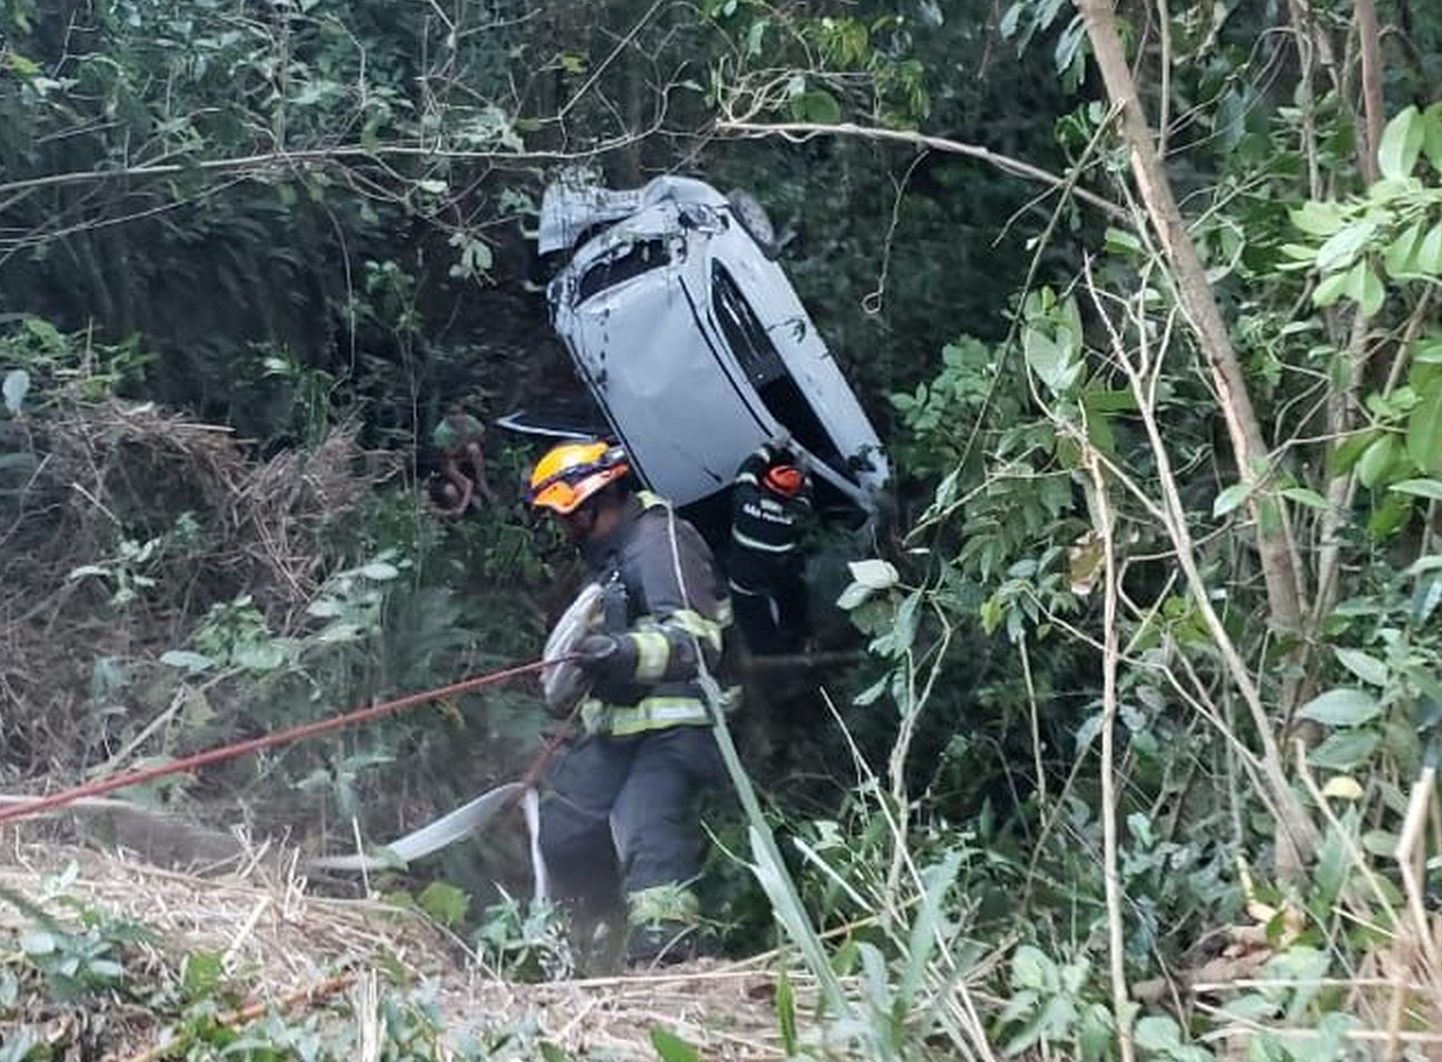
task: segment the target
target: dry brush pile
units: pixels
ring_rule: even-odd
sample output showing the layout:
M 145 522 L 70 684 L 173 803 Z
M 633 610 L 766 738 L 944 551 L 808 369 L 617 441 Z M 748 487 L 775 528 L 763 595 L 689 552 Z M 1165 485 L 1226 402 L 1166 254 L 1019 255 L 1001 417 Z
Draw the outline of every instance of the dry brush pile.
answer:
M 335 429 L 311 451 L 286 450 L 264 460 L 227 428 L 208 425 L 150 403 L 134 404 L 111 398 L 89 402 L 70 389 L 37 414 L 16 418 L 14 432 L 34 464 L 14 490 L 0 493 L 0 631 L 0 745 L 7 750 L 1 770 L 20 776 L 75 771 L 114 751 L 114 743 L 131 725 L 134 692 L 162 679 L 147 663 L 183 641 L 210 606 L 246 593 L 280 634 L 297 630 L 323 575 L 325 545 L 398 467 L 393 457 L 363 451 L 354 427 Z

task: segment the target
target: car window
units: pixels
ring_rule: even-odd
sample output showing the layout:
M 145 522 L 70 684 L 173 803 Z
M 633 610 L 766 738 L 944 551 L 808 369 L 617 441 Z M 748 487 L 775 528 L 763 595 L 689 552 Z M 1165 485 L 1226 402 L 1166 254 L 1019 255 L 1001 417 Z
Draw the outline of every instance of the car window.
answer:
M 729 272 L 718 262 L 712 262 L 713 312 L 730 347 L 750 382 L 758 389 L 786 374 L 785 365 L 766 331 Z
M 665 241 L 659 238 L 633 240 L 613 254 L 589 268 L 582 277 L 578 285 L 576 302 L 582 302 L 599 293 L 649 271 L 662 267 L 670 261 L 670 255 Z
M 771 338 L 731 275 L 719 262 L 712 262 L 712 292 L 713 312 L 729 347 L 768 411 L 806 449 L 842 474 L 854 479 L 854 472 L 848 467 L 776 348 Z

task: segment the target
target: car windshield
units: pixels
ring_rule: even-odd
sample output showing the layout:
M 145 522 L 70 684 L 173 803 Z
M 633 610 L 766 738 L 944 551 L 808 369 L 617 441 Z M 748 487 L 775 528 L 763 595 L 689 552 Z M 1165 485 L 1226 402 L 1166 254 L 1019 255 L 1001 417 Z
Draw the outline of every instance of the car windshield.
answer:
M 712 290 L 713 312 L 729 347 L 768 411 L 805 449 L 840 473 L 854 479 L 853 474 L 790 373 L 766 330 L 729 272 L 718 262 L 712 262 Z
M 579 282 L 576 299 L 578 303 L 646 272 L 662 267 L 671 260 L 666 242 L 660 237 L 646 239 L 636 239 L 622 245 L 586 271 Z

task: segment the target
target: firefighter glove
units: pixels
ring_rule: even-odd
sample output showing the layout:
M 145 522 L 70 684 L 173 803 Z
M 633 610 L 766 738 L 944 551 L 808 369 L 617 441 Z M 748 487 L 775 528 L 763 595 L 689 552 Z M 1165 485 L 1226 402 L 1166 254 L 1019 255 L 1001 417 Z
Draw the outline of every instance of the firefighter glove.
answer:
M 605 634 L 591 634 L 583 638 L 576 646 L 577 664 L 593 678 L 601 680 L 625 680 L 630 675 L 634 675 L 636 662 L 634 645 L 632 639 Z

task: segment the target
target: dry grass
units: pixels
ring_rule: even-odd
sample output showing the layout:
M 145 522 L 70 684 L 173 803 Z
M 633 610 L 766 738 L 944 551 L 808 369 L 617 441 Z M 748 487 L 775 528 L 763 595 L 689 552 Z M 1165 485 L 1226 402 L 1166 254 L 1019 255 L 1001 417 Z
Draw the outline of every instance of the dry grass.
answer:
M 97 659 L 110 657 L 132 663 L 182 645 L 210 606 L 244 593 L 252 596 L 277 634 L 295 634 L 322 579 L 323 539 L 353 516 L 379 483 L 397 472 L 399 456 L 365 451 L 353 427 L 336 429 L 310 450 L 287 450 L 265 461 L 226 427 L 204 424 L 160 407 L 110 399 L 91 403 L 71 394 L 32 424 L 38 466 L 25 488 L 0 508 L 0 742 L 6 748 L 5 767 L 21 775 L 72 773 L 90 764 L 116 734 L 96 726 L 87 705 Z M 124 539 L 161 542 L 160 552 L 133 569 L 153 581 L 115 622 L 116 610 L 105 604 L 115 587 L 107 578 L 70 578 L 80 565 L 111 565 Z M 178 536 L 178 520 L 188 512 L 195 532 Z
M 18 830 L 10 828 L 0 858 L 0 887 L 30 898 L 44 894 L 45 883 L 74 861 L 80 872 L 65 894 L 89 907 L 147 927 L 158 936 L 154 943 L 142 944 L 135 962 L 143 969 L 177 969 L 183 955 L 200 951 L 222 955 L 227 972 L 255 998 L 276 1002 L 329 981 L 339 973 L 350 973 L 347 1013 L 336 1020 L 374 1021 L 378 985 L 400 974 L 409 982 L 431 981 L 454 1042 L 506 1028 L 524 1028 L 576 1055 L 593 1051 L 619 1058 L 655 1058 L 648 1033 L 659 1024 L 699 1047 L 706 1059 L 774 1059 L 783 1057 L 777 1041 L 773 975 L 756 964 L 695 963 L 655 974 L 531 984 L 505 982 L 479 964 L 463 943 L 421 915 L 370 901 L 317 896 L 303 877 L 274 867 L 295 867 L 295 858 L 249 858 L 225 876 L 207 876 L 156 867 L 126 856 L 71 845 L 22 841 Z M 129 1004 L 110 1028 L 125 1030 L 122 1040 L 106 1044 L 117 1058 L 129 1057 L 157 1041 L 163 1031 Z M 9 904 L 0 904 L 0 934 L 24 928 L 29 920 Z

